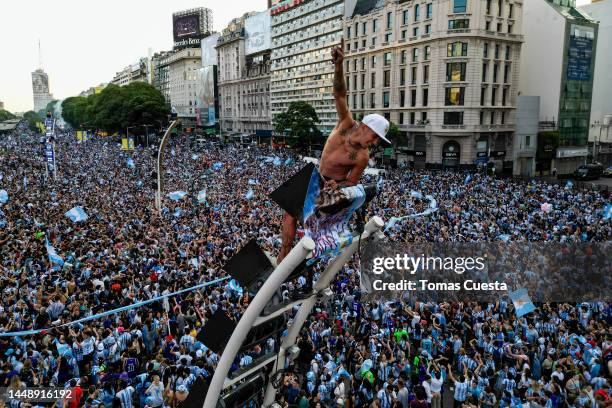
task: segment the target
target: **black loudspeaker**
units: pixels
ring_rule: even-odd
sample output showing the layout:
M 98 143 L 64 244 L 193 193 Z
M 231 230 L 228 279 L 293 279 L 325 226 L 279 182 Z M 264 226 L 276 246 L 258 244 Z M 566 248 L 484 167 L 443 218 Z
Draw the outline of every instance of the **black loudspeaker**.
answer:
M 289 214 L 295 218 L 300 219 L 302 218 L 304 203 L 312 174 L 313 171 L 317 171 L 313 163 L 308 163 L 307 165 L 285 182 L 270 194 L 270 198 Z
M 236 326 L 236 324 L 227 316 L 223 310 L 219 308 L 205 324 L 203 328 L 197 334 L 196 339 L 204 344 L 209 349 L 218 354 L 223 349 L 230 338 Z
M 244 246 L 227 262 L 223 268 L 228 273 L 244 288 L 251 292 L 255 291 L 252 287 L 259 280 L 264 280 L 272 269 L 272 264 L 268 258 L 258 245 L 256 239 L 252 239 Z

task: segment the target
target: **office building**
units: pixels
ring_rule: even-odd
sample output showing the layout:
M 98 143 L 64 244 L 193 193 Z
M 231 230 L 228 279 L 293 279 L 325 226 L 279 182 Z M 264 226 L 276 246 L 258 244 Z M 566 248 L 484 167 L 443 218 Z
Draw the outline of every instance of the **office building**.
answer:
M 540 97 L 540 119 L 538 140 L 537 167 L 543 173 L 556 171 L 559 175 L 570 174 L 587 160 L 588 150 L 587 145 L 589 131 L 598 28 L 598 24 L 586 14 L 575 7 L 575 0 L 530 0 L 524 2 L 523 24 L 525 39 L 522 52 L 520 74 L 520 92 L 526 95 L 536 95 Z
M 34 111 L 37 112 L 46 108 L 47 104 L 53 100 L 53 96 L 50 92 L 49 79 L 47 73 L 44 72 L 42 68 L 40 68 L 31 73 L 32 77 L 33 100 L 34 106 Z
M 472 168 L 475 164 L 493 162 L 497 170 L 511 171 L 511 162 L 522 39 L 522 1 L 492 0 L 446 0 L 436 1 L 358 0 L 351 15 L 344 23 L 345 51 L 345 68 L 349 107 L 357 119 L 370 113 L 379 113 L 398 126 L 400 133 L 395 156 L 391 156 L 393 149 L 387 149 L 389 156 L 384 161 L 413 162 L 416 167 Z

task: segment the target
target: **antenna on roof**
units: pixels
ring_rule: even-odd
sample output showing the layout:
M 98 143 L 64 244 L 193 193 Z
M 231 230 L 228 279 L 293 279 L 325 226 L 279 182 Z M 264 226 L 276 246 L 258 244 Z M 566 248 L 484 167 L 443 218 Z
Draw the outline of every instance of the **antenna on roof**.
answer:
M 41 69 L 43 68 L 42 61 L 42 54 L 41 50 L 40 39 L 38 39 L 38 45 L 39 63 L 39 69 L 43 70 Z

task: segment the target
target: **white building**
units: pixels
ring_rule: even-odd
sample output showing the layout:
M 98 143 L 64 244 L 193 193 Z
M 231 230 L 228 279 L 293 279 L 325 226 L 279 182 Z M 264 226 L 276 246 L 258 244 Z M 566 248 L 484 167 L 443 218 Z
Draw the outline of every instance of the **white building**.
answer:
M 370 113 L 380 113 L 397 125 L 402 135 L 398 143 L 403 154 L 398 155 L 397 160 L 412 162 L 418 167 L 472 167 L 478 162 L 496 162 L 496 168 L 501 170 L 504 163 L 510 172 L 522 38 L 522 1 L 494 0 L 444 0 L 436 1 L 358 0 L 351 17 L 344 22 L 345 50 L 345 73 L 348 90 L 349 107 L 357 119 Z
M 34 111 L 37 112 L 41 110 L 46 108 L 47 104 L 53 100 L 53 96 L 50 92 L 49 82 L 48 75 L 40 68 L 32 72 L 32 85 L 33 93 Z
M 546 151 L 538 150 L 539 169 L 545 172 L 555 168 L 560 175 L 572 173 L 578 166 L 586 161 L 588 152 L 587 145 L 589 129 L 593 83 L 594 64 L 597 39 L 597 24 L 584 13 L 575 8 L 575 0 L 529 0 L 524 3 L 523 23 L 525 39 L 521 61 L 520 94 L 540 96 L 540 145 L 552 147 Z
M 608 41 L 601 41 L 597 44 L 594 79 L 593 94 L 591 108 L 589 144 L 595 147 L 594 155 L 597 160 L 606 164 L 612 164 L 612 129 L 610 129 L 612 122 L 612 52 L 608 40 L 612 38 L 612 0 L 593 0 L 591 4 L 579 8 L 599 23 L 599 37 Z
M 144 57 L 138 61 L 125 67 L 125 68 L 120 71 L 116 73 L 115 77 L 112 79 L 111 83 L 119 86 L 124 86 L 130 83 L 139 81 L 140 82 L 149 82 L 148 77 L 149 79 L 150 73 L 149 74 L 150 65 L 149 58 Z
M 271 109 L 272 117 L 287 110 L 290 103 L 296 101 L 306 101 L 314 107 L 321 121 L 319 128 L 324 135 L 328 135 L 337 123 L 337 116 L 332 91 L 334 67 L 331 61 L 331 50 L 340 43 L 342 35 L 342 21 L 344 14 L 344 0 L 287 0 L 273 5 L 271 11 L 272 16 L 271 51 Z
M 218 77 L 220 128 L 223 133 L 236 133 L 266 136 L 271 135 L 272 128 L 270 106 L 270 49 L 265 47 L 253 53 L 247 55 L 245 23 L 248 18 L 270 17 L 265 15 L 257 17 L 257 13 L 247 13 L 242 18 L 233 20 L 218 39 L 217 47 L 219 67 Z
M 179 118 L 183 118 L 186 124 L 195 124 L 197 111 L 196 112 L 198 81 L 199 77 L 198 73 L 201 67 L 201 48 L 184 48 L 173 52 L 167 57 L 168 75 L 168 92 L 170 105 L 175 108 Z

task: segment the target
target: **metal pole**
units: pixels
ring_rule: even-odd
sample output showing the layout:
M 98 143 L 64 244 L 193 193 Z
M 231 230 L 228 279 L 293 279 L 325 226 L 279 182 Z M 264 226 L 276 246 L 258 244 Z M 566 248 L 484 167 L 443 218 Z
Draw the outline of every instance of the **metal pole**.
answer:
M 276 268 L 260 289 L 242 316 L 225 347 L 217 366 L 209 387 L 203 407 L 204 408 L 214 408 L 217 403 L 224 384 L 225 379 L 236 355 L 241 347 L 249 331 L 263 310 L 266 305 L 276 292 L 279 286 L 302 261 L 315 247 L 314 241 L 308 237 L 303 237 Z
M 281 344 L 277 359 L 273 368 L 269 376 L 270 378 L 280 369 L 284 368 L 286 363 L 285 358 L 286 350 L 293 346 L 296 342 L 298 336 L 312 309 L 316 302 L 318 294 L 327 289 L 339 270 L 346 264 L 349 259 L 359 248 L 359 238 L 356 238 L 346 249 L 331 262 L 314 285 L 314 295 L 304 301 L 295 317 L 286 337 Z M 379 217 L 375 215 L 366 225 L 364 231 L 361 235 L 361 239 L 365 240 L 372 236 L 384 226 L 383 220 Z M 270 405 L 275 401 L 276 390 L 270 380 L 267 387 L 263 405 L 265 407 Z
M 171 132 L 173 128 L 177 126 L 180 121 L 177 119 L 171 122 L 163 137 L 159 147 L 158 153 L 157 168 L 157 183 L 158 187 L 156 193 L 156 206 L 158 211 L 161 211 L 161 201 L 162 179 L 162 168 L 163 150 L 167 141 L 167 139 Z

